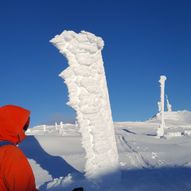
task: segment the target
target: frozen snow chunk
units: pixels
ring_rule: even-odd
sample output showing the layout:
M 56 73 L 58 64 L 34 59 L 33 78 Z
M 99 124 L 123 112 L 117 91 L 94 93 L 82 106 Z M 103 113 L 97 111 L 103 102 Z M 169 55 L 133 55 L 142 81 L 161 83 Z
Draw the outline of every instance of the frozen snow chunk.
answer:
M 84 105 L 86 106 L 82 106 L 80 109 L 81 112 L 85 114 L 89 114 L 90 112 L 90 114 L 97 113 L 99 110 L 99 108 L 92 106 Z
M 76 34 L 72 31 L 65 31 L 59 35 L 57 35 L 52 39 L 49 41 L 56 46 L 60 51 L 60 52 L 64 53 L 65 48 L 67 44 L 66 42 L 68 42 L 72 40 L 75 35 Z
M 104 40 L 103 42 L 102 38 L 98 37 L 97 45 L 98 49 L 102 49 L 104 46 Z
M 79 44 L 79 49 L 86 50 L 84 51 L 91 54 L 95 54 L 96 53 L 98 49 L 97 48 L 94 44 L 90 44 L 89 43 L 85 44 Z
M 84 65 L 89 66 L 93 64 L 97 61 L 96 57 L 92 56 L 89 55 L 88 52 L 83 52 L 85 53 L 81 53 L 76 55 L 76 59 L 80 65 Z M 85 47 L 88 48 L 90 47 Z
M 80 76 L 88 77 L 91 71 L 91 69 L 89 67 L 81 65 L 82 66 L 77 66 L 73 68 L 73 70 L 75 74 L 75 75 Z
M 97 83 L 98 84 L 97 80 L 90 78 L 82 78 L 80 82 L 80 85 L 86 89 L 89 93 L 96 94 L 100 91 L 97 87 Z
M 53 190 L 51 191 L 55 190 L 53 191 L 59 190 L 63 190 L 64 188 L 64 191 L 66 186 L 67 188 L 67 186 L 72 184 L 73 182 L 73 178 L 71 174 L 69 174 L 65 177 L 54 178 L 52 181 L 48 182 L 47 186 L 47 190 Z
M 71 174 L 68 174 L 67 176 L 63 178 L 64 177 L 60 177 L 60 179 L 63 179 L 63 183 L 66 184 L 71 184 L 73 182 L 73 178 Z
M 76 38 L 76 39 L 78 42 L 79 43 L 87 43 L 88 41 L 87 35 L 86 34 L 82 34 L 81 32 L 81 35 L 77 35 Z
M 74 75 L 74 73 L 72 69 L 70 68 L 68 68 L 66 69 L 59 74 L 59 76 L 63 78 L 63 79 L 67 79 L 73 77 Z
M 76 33 L 72 31 L 63 31 L 65 32 L 61 33 L 60 38 L 64 39 L 66 42 L 70 41 L 74 38 L 75 38 Z M 58 35 L 57 34 L 57 36 L 58 36 Z
M 70 82 L 68 85 L 67 83 L 70 93 L 74 93 L 77 94 L 78 90 L 78 86 L 76 85 L 75 81 L 70 81 Z M 76 95 L 76 96 L 77 96 L 78 95 Z
M 98 49 L 102 49 L 104 46 L 104 42 L 101 37 L 98 37 L 91 33 L 85 31 L 81 31 L 82 34 L 86 34 L 88 39 L 91 43 L 96 43 Z
M 69 99 L 71 100 L 66 103 L 66 104 L 70 106 L 75 109 L 78 107 L 78 100 L 76 99 Z
M 82 107 L 86 105 L 90 106 L 91 107 L 98 107 L 99 108 L 101 104 L 101 100 L 96 97 L 97 96 L 92 94 L 92 96 L 81 96 L 79 97 L 80 101 L 80 102 L 79 106 Z

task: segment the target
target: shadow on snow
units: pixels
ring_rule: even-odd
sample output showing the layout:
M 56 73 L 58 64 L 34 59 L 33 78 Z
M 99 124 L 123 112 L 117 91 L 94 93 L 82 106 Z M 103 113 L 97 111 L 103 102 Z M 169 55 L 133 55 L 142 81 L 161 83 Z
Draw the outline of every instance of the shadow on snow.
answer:
M 126 185 L 126 189 L 129 191 L 146 191 L 150 190 L 155 191 L 191 191 L 191 168 L 183 167 L 163 167 L 161 168 L 156 168 L 148 169 L 146 168 L 142 169 L 130 170 L 122 170 L 122 184 Z
M 33 136 L 28 136 L 26 140 L 18 146 L 24 152 L 27 157 L 27 158 L 35 160 L 43 169 L 47 170 L 52 177 L 53 178 L 58 178 L 62 176 L 67 176 L 70 172 L 71 174 L 76 173 L 81 173 L 78 171 L 65 161 L 62 157 L 58 156 L 53 156 L 47 153 L 41 146 L 37 139 Z

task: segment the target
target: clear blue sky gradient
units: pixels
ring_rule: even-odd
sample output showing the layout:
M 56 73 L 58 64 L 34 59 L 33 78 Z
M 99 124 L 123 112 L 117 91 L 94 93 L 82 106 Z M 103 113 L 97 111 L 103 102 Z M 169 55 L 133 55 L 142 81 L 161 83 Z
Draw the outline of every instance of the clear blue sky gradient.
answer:
M 167 76 L 166 87 L 166 92 L 172 105 L 174 110 L 191 110 L 191 22 L 191 1 L 161 0 L 114 0 L 54 0 L 15 1 L 3 0 L 0 6 L 0 100 L 0 106 L 7 104 L 16 104 L 27 108 L 31 110 L 31 126 L 44 123 L 49 123 L 62 120 L 67 123 L 75 120 L 75 112 L 65 104 L 68 100 L 67 95 L 67 89 L 62 79 L 58 77 L 59 73 L 68 66 L 65 58 L 59 53 L 57 49 L 50 44 L 49 40 L 64 30 L 73 30 L 77 32 L 84 30 L 91 32 L 103 38 L 105 42 L 105 46 L 103 50 L 103 56 L 108 85 L 113 116 L 114 121 L 145 120 L 153 116 L 157 111 L 157 102 L 160 98 L 159 77 L 162 73 Z

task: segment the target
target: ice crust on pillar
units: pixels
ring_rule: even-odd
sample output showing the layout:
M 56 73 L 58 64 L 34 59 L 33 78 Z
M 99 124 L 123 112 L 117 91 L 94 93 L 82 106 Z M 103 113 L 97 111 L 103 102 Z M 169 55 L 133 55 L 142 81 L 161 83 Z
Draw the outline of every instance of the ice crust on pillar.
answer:
M 164 136 L 165 121 L 164 120 L 164 101 L 165 97 L 164 99 L 165 91 L 165 82 L 167 78 L 166 76 L 162 75 L 161 74 L 160 79 L 159 81 L 161 90 L 160 95 L 160 108 L 161 122 L 160 126 L 157 131 L 157 135 L 160 137 Z
M 78 34 L 72 31 L 65 31 L 59 35 L 56 35 L 50 42 L 54 44 L 59 50 L 68 60 L 69 67 L 59 74 L 65 81 L 68 88 L 69 96 L 69 101 L 67 104 L 71 106 L 76 111 L 78 124 L 82 135 L 82 144 L 86 152 L 86 157 L 87 161 L 85 167 L 86 176 L 91 179 L 96 179 L 104 176 L 107 174 L 112 174 L 117 180 L 119 176 L 118 167 L 119 167 L 118 160 L 118 154 L 116 144 L 114 129 L 109 98 L 101 51 L 103 49 L 104 45 L 102 38 L 98 37 L 91 33 L 82 31 Z

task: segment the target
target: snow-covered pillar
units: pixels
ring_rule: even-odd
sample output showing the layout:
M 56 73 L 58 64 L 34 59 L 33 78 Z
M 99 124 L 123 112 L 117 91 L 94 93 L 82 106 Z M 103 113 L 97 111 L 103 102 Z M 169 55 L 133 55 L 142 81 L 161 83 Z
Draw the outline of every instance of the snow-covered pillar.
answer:
M 43 131 L 46 132 L 46 125 L 43 125 Z
M 158 106 L 158 111 L 160 114 L 161 110 L 161 102 L 159 101 L 157 102 Z
M 168 113 L 169 112 L 172 112 L 172 106 L 169 101 L 167 94 L 166 96 L 167 108 Z
M 60 128 L 63 129 L 64 127 L 64 125 L 62 121 L 60 123 Z
M 162 75 L 161 77 L 160 75 L 160 80 L 159 80 L 161 91 L 160 97 L 161 99 L 160 103 L 161 107 L 160 116 L 161 114 L 161 124 L 159 128 L 158 127 L 157 135 L 160 137 L 164 136 L 165 121 L 164 120 L 164 98 L 165 92 L 164 94 L 165 90 L 165 80 L 167 79 L 166 76 Z
M 69 100 L 68 104 L 77 112 L 77 119 L 82 137 L 82 144 L 86 152 L 86 160 L 85 169 L 86 177 L 93 180 L 100 180 L 107 176 L 111 180 L 119 180 L 120 174 L 118 170 L 119 165 L 118 160 L 118 155 L 116 143 L 113 123 L 108 92 L 101 51 L 104 45 L 102 38 L 98 37 L 91 33 L 82 31 L 78 34 L 72 31 L 66 31 L 54 37 L 50 42 L 54 44 L 59 50 L 68 60 L 69 67 L 63 71 L 60 75 L 65 81 L 69 92 Z
M 55 122 L 55 126 L 56 132 L 58 129 L 58 124 L 59 123 Z
M 59 134 L 62 135 L 63 135 L 64 131 L 64 125 L 62 121 L 61 120 L 60 125 Z

